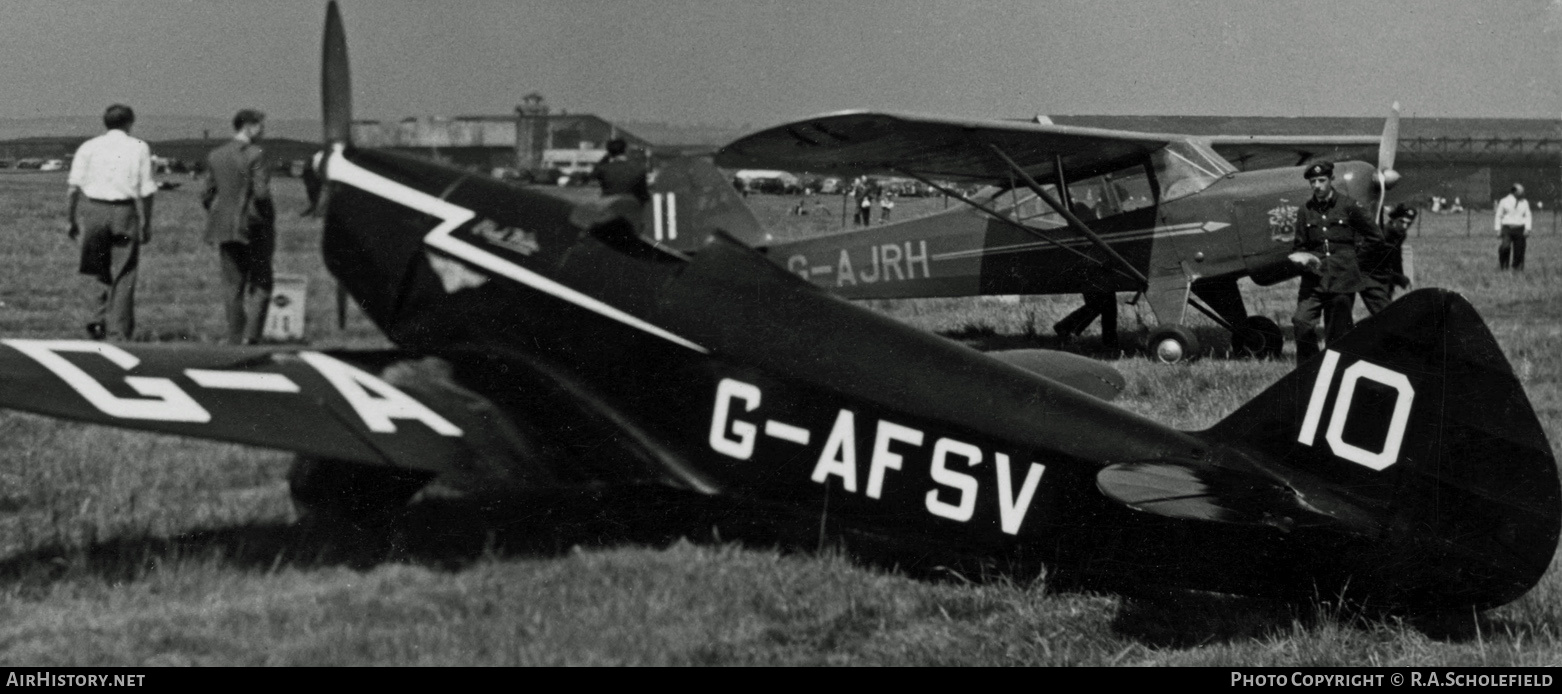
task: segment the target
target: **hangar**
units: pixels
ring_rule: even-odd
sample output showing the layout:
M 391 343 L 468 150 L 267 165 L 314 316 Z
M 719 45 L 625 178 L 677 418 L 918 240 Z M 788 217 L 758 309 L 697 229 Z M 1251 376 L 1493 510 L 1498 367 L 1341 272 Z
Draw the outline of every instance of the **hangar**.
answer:
M 451 164 L 484 171 L 512 167 L 526 172 L 555 168 L 567 173 L 588 169 L 603 157 L 608 139 L 623 138 L 632 149 L 654 150 L 658 152 L 709 150 L 742 134 L 741 128 L 713 128 L 652 123 L 617 123 L 593 114 L 554 112 L 542 95 L 533 92 L 525 97 L 512 114 L 408 117 L 398 121 L 359 120 L 353 123 L 354 141 L 368 146 L 403 151 Z
M 642 149 L 706 152 L 753 129 L 744 127 L 678 126 L 650 123 L 616 123 L 592 114 L 554 113 L 539 93 L 528 94 L 510 115 L 408 118 L 398 122 L 360 121 L 353 124 L 356 142 L 402 150 L 482 170 L 512 166 L 522 170 L 557 168 L 567 170 L 600 160 L 606 140 L 617 136 Z M 1532 200 L 1554 206 L 1562 203 L 1562 122 L 1546 119 L 1456 118 L 1404 117 L 1401 122 L 1397 169 L 1405 176 L 1390 196 L 1392 201 L 1424 201 L 1431 195 L 1460 199 L 1466 206 L 1484 207 L 1503 195 L 1514 181 L 1525 184 Z M 1197 135 L 1236 134 L 1273 135 L 1379 135 L 1384 121 L 1377 117 L 1135 116 L 1074 115 L 1050 117 L 1054 124 Z
M 1562 122 L 1552 119 L 1432 118 L 1403 117 L 1400 123 L 1399 149 L 1395 168 L 1404 176 L 1390 195 L 1390 201 L 1425 201 L 1430 195 L 1461 199 L 1465 205 L 1485 207 L 1505 195 L 1513 182 L 1524 183 L 1530 198 L 1551 207 L 1562 202 Z M 1237 117 L 1211 116 L 1080 116 L 1050 116 L 1056 124 L 1197 135 L 1236 134 L 1277 135 L 1379 135 L 1384 125 L 1381 117 Z M 1243 162 L 1233 161 L 1241 169 Z
M 581 170 L 601 159 L 606 140 L 619 136 L 635 147 L 664 152 L 706 152 L 755 128 L 610 121 L 596 115 L 554 111 L 539 93 L 528 94 L 511 114 L 409 117 L 396 122 L 360 121 L 353 123 L 355 141 L 371 146 L 399 150 L 486 172 L 499 168 Z M 1405 176 L 1390 196 L 1392 201 L 1425 201 L 1430 195 L 1460 199 L 1467 206 L 1483 207 L 1505 194 L 1512 182 L 1524 183 L 1532 200 L 1554 207 L 1562 204 L 1562 122 L 1553 119 L 1421 118 L 1410 116 L 1401 120 L 1397 169 Z M 1381 117 L 1124 116 L 1066 115 L 1049 117 L 1056 124 L 1196 135 L 1237 134 L 1274 135 L 1378 135 L 1382 129 Z M 69 158 L 86 136 L 16 138 L 0 141 L 0 160 Z M 153 140 L 154 155 L 196 162 L 222 139 Z M 275 161 L 303 161 L 319 147 L 314 142 L 268 137 L 267 145 Z

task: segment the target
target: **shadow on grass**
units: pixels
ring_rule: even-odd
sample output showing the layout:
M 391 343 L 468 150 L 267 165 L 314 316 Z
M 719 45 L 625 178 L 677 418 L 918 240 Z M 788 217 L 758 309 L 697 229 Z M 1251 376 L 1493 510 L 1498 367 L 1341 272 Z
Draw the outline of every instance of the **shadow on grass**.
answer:
M 23 587 L 41 587 L 63 580 L 92 579 L 114 582 L 135 580 L 167 563 L 211 561 L 244 571 L 341 566 L 364 570 L 386 563 L 411 563 L 451 571 L 488 557 L 515 558 L 559 556 L 576 547 L 661 546 L 685 537 L 699 542 L 712 535 L 712 514 L 706 505 L 670 490 L 648 487 L 629 490 L 586 491 L 494 497 L 428 498 L 413 503 L 395 517 L 370 526 L 324 517 L 307 517 L 296 523 L 261 523 L 193 531 L 170 537 L 121 536 L 81 546 L 46 546 L 0 560 L 0 581 Z
M 1114 632 L 1149 646 L 1182 648 L 1215 643 L 1251 641 L 1332 622 L 1348 628 L 1369 629 L 1399 618 L 1316 603 L 1298 603 L 1174 589 L 1124 589 L 1044 570 L 1039 561 L 981 559 L 915 540 L 855 532 L 821 535 L 816 524 L 802 518 L 793 523 L 778 522 L 773 509 L 759 509 L 655 486 L 483 498 L 470 496 L 420 499 L 391 521 L 370 528 L 321 517 L 290 523 L 276 522 L 197 530 L 171 537 L 116 537 L 81 546 L 49 546 L 0 559 L 0 583 L 25 593 L 46 591 L 54 584 L 84 580 L 115 584 L 139 580 L 150 573 L 185 564 L 207 564 L 248 572 L 341 567 L 364 571 L 386 564 L 409 564 L 453 573 L 480 561 L 557 558 L 578 549 L 663 548 L 680 541 L 708 544 L 740 543 L 751 548 L 808 554 L 842 551 L 860 564 L 927 581 L 978 585 L 1000 583 L 1057 595 L 1113 594 L 1122 598 L 1111 627 Z M 1533 625 L 1465 613 L 1402 621 L 1435 639 L 1461 642 L 1501 633 L 1520 634 L 1534 631 Z
M 1069 352 L 1099 359 L 1148 358 L 1146 344 L 1149 334 L 1148 329 L 1119 330 L 1118 346 L 1111 348 L 1105 346 L 1099 334 L 1068 338 L 1050 334 L 1041 334 L 1031 330 L 1016 334 L 1000 333 L 990 326 L 968 325 L 956 330 L 939 331 L 938 335 L 984 352 L 1025 349 L 1045 349 Z M 1249 359 L 1247 355 L 1235 355 L 1231 349 L 1231 336 L 1225 329 L 1214 325 L 1197 325 L 1189 328 L 1200 343 L 1200 358 L 1221 359 Z

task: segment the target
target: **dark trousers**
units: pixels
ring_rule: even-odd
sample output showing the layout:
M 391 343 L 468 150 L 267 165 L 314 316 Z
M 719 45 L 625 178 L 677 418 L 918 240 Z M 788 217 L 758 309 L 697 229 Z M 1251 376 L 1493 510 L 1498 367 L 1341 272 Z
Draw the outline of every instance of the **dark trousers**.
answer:
M 1368 280 L 1367 284 L 1360 293 L 1363 302 L 1370 315 L 1375 315 L 1384 309 L 1392 300 L 1395 290 L 1392 278 L 1381 279 L 1373 277 Z
M 259 342 L 265 321 L 273 283 L 272 265 L 273 247 L 272 236 L 268 234 L 256 234 L 251 243 L 227 242 L 219 245 L 223 299 L 228 326 L 227 339 L 230 344 L 253 344 Z
M 92 336 L 120 340 L 131 340 L 134 332 L 134 299 L 139 257 L 139 221 L 132 203 L 108 203 L 87 199 L 79 209 L 81 224 L 81 254 L 79 272 L 95 279 L 97 286 L 91 291 L 89 301 L 91 318 L 87 329 Z
M 1298 301 L 1298 305 L 1293 317 L 1298 362 L 1305 361 L 1319 352 L 1316 329 L 1319 318 L 1323 318 L 1326 331 L 1326 343 L 1333 344 L 1353 328 L 1352 311 L 1355 297 L 1355 293 L 1325 293 L 1303 284 Z
M 1498 251 L 1500 270 L 1507 270 L 1510 266 L 1510 252 L 1511 254 L 1511 267 L 1515 270 L 1522 270 L 1524 266 L 1526 246 L 1525 230 L 1523 226 L 1517 225 L 1504 225 L 1501 232 L 1501 239 Z
M 1117 330 L 1117 315 L 1116 294 L 1112 292 L 1090 292 L 1083 294 L 1084 305 L 1067 315 L 1054 325 L 1055 332 L 1062 337 L 1080 334 L 1099 316 L 1101 320 L 1102 344 L 1106 349 L 1118 349 Z

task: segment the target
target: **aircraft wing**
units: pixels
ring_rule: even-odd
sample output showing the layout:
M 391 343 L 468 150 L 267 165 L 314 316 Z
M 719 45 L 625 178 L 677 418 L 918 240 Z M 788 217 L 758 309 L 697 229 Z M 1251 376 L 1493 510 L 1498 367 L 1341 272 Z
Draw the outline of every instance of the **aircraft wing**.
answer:
M 389 362 L 391 353 L 328 354 L 324 352 L 217 346 L 124 345 L 96 341 L 0 339 L 0 407 L 91 423 L 269 447 L 340 460 L 443 472 L 468 452 L 461 409 L 451 397 L 428 396 L 426 387 L 416 396 L 371 373 L 365 362 Z
M 1010 183 L 1011 171 L 992 148 L 997 147 L 1040 183 L 1051 181 L 1057 157 L 1072 178 L 1083 178 L 1117 169 L 1184 136 L 1010 121 L 862 111 L 851 111 L 819 116 L 773 127 L 743 137 L 723 147 L 714 158 L 718 166 L 740 169 L 778 169 L 830 175 L 904 175 L 911 173 L 937 180 L 1003 185 Z
M 1336 136 L 1273 136 L 1251 135 L 1222 135 L 1203 138 L 1224 158 L 1242 170 L 1291 167 L 1301 165 L 1314 160 L 1349 160 L 1376 161 L 1381 138 L 1370 135 Z

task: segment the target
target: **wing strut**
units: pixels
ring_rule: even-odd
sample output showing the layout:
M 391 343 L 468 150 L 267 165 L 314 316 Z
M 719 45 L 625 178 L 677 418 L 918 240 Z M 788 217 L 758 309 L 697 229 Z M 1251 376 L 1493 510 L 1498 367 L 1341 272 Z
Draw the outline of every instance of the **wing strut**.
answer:
M 1055 185 L 1060 197 L 1060 201 L 1063 205 L 1072 209 L 1073 203 L 1071 192 L 1069 188 L 1061 156 L 1054 154 L 1054 171 L 1056 179 Z
M 993 208 L 969 197 L 963 193 L 949 188 L 912 171 L 895 168 L 893 170 L 898 174 L 913 178 L 973 208 L 988 214 L 996 220 L 1020 230 L 1077 256 L 1099 267 L 1106 267 L 1105 263 L 1046 235 L 1039 230 L 1023 224 Z M 1130 279 L 1136 279 L 1132 275 L 1128 275 L 1117 268 L 1109 268 Z
M 1146 289 L 1149 284 L 1147 277 L 1120 255 L 1091 230 L 1069 210 L 1047 192 L 1027 173 L 1012 160 L 1001 148 L 994 144 L 988 144 L 989 148 L 1002 159 L 1012 172 L 1018 176 L 1035 194 L 1064 218 L 1074 230 L 1082 234 L 1124 269 Z

